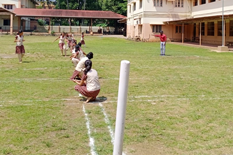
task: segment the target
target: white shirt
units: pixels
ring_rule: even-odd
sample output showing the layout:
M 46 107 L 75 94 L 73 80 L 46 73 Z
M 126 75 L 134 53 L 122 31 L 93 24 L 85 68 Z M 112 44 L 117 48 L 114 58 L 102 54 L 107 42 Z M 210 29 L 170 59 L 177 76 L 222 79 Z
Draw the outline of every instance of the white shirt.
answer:
M 59 38 L 59 43 L 64 43 L 65 39 L 65 35 L 63 38 L 62 36 L 62 34 Z
M 72 55 L 73 54 L 77 53 L 75 51 L 75 47 L 72 51 Z
M 100 84 L 98 78 L 98 74 L 96 70 L 95 69 L 91 69 L 89 72 L 88 71 L 86 76 L 87 76 L 86 82 L 87 90 L 90 91 L 95 91 L 100 89 Z
M 81 60 L 81 59 L 85 57 L 85 56 L 82 51 L 83 50 L 77 51 L 78 53 L 77 58 Z
M 18 37 L 16 39 L 17 43 L 16 41 L 16 46 L 20 46 L 23 45 L 23 36 L 20 37 L 20 35 L 15 36 Z
M 84 69 L 85 69 L 85 61 L 89 59 L 86 57 L 85 57 L 81 59 L 77 65 L 75 69 L 76 70 L 80 72 Z
M 72 36 L 70 35 L 68 35 L 67 38 L 67 40 L 72 40 Z

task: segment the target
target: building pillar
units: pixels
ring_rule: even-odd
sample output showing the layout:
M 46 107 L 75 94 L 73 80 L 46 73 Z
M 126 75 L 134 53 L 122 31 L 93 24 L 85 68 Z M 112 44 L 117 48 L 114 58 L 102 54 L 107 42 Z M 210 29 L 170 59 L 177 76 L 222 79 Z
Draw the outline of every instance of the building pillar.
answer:
M 21 0 L 18 0 L 18 8 L 21 8 Z
M 182 23 L 182 43 L 184 43 L 184 23 Z
M 202 40 L 201 35 L 202 37 L 201 31 L 202 31 L 201 27 L 201 23 L 200 21 L 200 26 L 199 39 L 199 45 L 203 45 L 202 44 L 201 38 Z
M 48 33 L 51 34 L 51 18 L 49 18 L 49 29 Z
M 13 14 L 11 14 L 10 17 L 10 33 L 12 36 L 13 32 Z
M 226 32 L 226 21 L 224 19 L 224 28 L 223 26 L 224 31 L 222 32 L 223 34 L 223 46 L 227 45 L 226 44 L 226 34 L 225 36 Z
M 92 33 L 92 29 L 93 19 L 91 19 L 91 31 Z

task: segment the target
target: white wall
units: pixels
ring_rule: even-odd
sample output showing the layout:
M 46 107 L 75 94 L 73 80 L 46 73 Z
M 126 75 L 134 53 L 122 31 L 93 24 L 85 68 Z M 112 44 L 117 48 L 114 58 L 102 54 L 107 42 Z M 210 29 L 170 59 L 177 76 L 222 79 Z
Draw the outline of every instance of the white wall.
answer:
M 13 5 L 13 9 L 16 8 L 18 8 L 18 0 L 0 0 L 0 7 L 3 7 L 4 9 L 4 4 L 12 4 Z
M 2 5 L 7 4 L 11 4 L 15 7 L 12 9 L 17 8 L 19 8 L 19 0 L 0 0 L 0 7 L 4 7 L 3 8 L 5 7 Z M 35 4 L 33 4 L 31 0 L 21 0 L 21 5 L 24 5 L 25 8 L 35 8 Z
M 214 16 L 218 15 L 222 15 L 222 1 L 217 0 L 214 2 L 208 3 L 208 1 L 209 0 L 206 0 L 207 2 L 206 4 L 199 5 L 197 6 L 193 6 L 192 11 L 192 15 L 194 18 L 203 17 Z M 233 14 L 233 0 L 224 0 L 224 13 L 225 15 L 232 14 Z

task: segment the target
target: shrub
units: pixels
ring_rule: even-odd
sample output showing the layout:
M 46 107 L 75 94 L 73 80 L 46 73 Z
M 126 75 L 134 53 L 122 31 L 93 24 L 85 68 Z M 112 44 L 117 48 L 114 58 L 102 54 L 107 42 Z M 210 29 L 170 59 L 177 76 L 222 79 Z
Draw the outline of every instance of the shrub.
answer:
M 46 23 L 46 21 L 42 19 L 38 19 L 38 23 L 40 26 L 44 26 Z
M 55 31 L 53 29 L 51 32 L 52 37 L 53 36 L 55 35 Z

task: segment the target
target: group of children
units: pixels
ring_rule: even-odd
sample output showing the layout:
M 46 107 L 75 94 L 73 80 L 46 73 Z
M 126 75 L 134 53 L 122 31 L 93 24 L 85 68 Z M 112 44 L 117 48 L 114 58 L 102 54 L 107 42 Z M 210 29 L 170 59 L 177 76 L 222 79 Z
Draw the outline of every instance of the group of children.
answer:
M 73 34 L 69 34 L 64 32 L 62 32 L 60 36 L 54 40 L 54 42 L 59 39 L 59 43 L 58 45 L 62 55 L 62 57 L 64 52 L 66 57 L 66 52 L 68 49 L 69 47 L 72 52 L 73 40 L 75 40 L 74 36 Z M 81 44 L 85 45 L 84 37 L 84 33 L 82 33 L 81 38 Z M 67 45 L 64 43 L 67 42 Z
M 75 67 L 75 69 L 72 76 L 71 75 L 70 80 L 77 84 L 75 87 L 75 90 L 79 92 L 82 95 L 86 97 L 87 97 L 87 99 L 85 103 L 87 103 L 90 101 L 94 101 L 99 93 L 100 91 L 100 85 L 97 71 L 94 69 L 92 69 L 92 63 L 91 59 L 93 58 L 93 54 L 94 53 L 90 52 L 87 54 L 83 51 L 81 47 L 84 43 L 85 46 L 84 37 L 84 36 L 82 33 L 82 37 L 81 42 L 77 43 L 75 39 L 73 39 L 72 44 L 72 53 L 71 58 L 70 56 L 72 62 Z
M 59 37 L 54 40 L 55 41 L 59 39 L 59 47 L 61 51 L 62 56 L 64 51 L 65 57 L 66 55 L 67 47 L 70 48 L 71 54 L 70 58 L 72 62 L 75 67 L 75 69 L 71 78 L 69 79 L 78 85 L 75 86 L 75 90 L 79 92 L 83 96 L 87 97 L 86 104 L 87 102 L 95 100 L 100 91 L 100 85 L 98 77 L 98 74 L 96 70 L 92 69 L 92 63 L 91 59 L 93 58 L 93 54 L 94 53 L 90 52 L 87 54 L 82 50 L 81 46 L 86 44 L 85 43 L 84 38 L 84 33 L 82 33 L 81 40 L 78 44 L 77 41 L 76 41 L 73 34 L 67 34 L 63 32 Z M 18 54 L 19 62 L 22 63 L 22 59 L 25 53 L 24 45 L 23 44 L 24 40 L 23 31 L 20 30 L 17 34 L 15 38 L 16 46 L 16 54 Z M 65 45 L 65 42 L 67 42 L 67 45 Z

